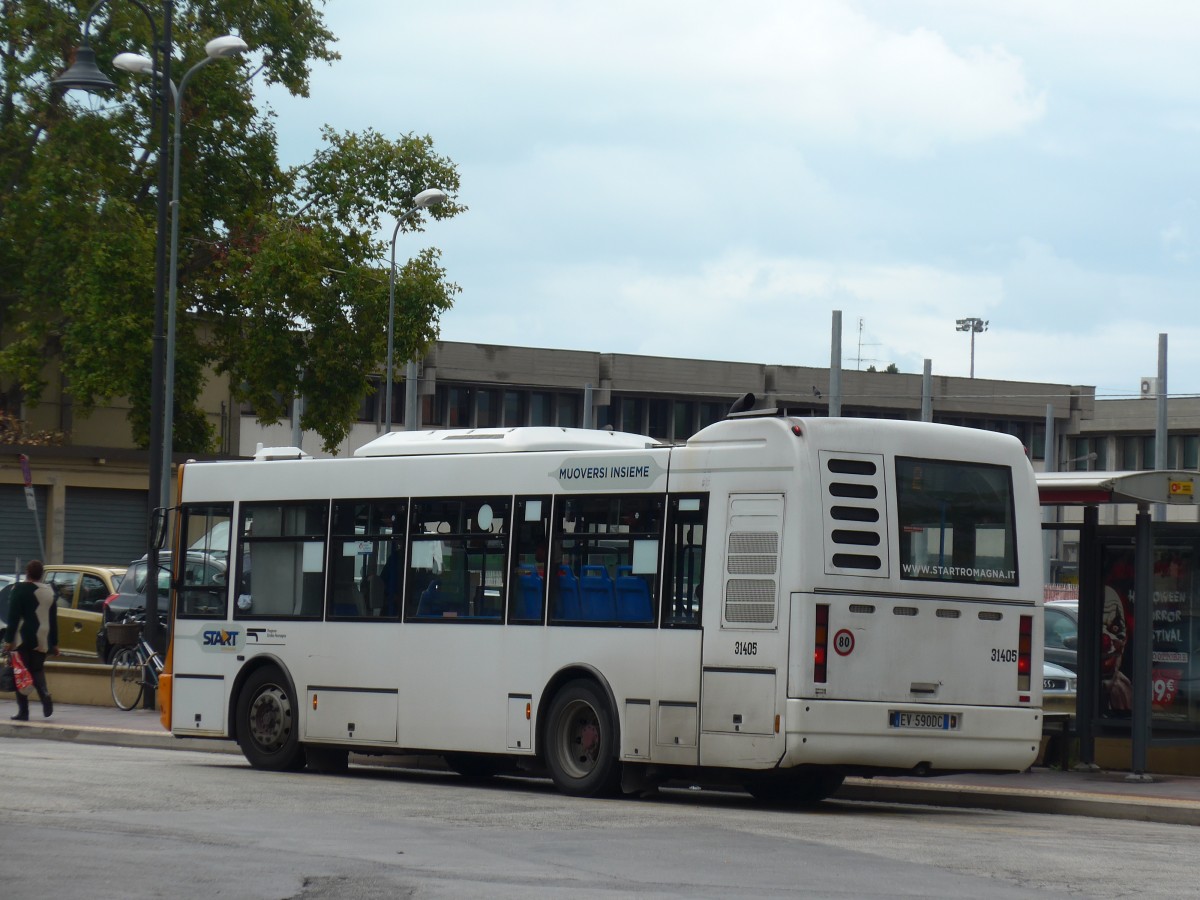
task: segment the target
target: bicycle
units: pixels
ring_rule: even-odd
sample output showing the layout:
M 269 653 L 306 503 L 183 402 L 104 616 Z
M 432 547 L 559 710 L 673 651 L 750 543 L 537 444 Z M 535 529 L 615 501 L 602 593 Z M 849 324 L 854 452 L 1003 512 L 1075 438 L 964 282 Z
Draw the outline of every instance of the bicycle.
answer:
M 136 611 L 130 611 L 121 622 L 111 622 L 106 625 L 108 641 L 119 648 L 113 656 L 111 679 L 111 691 L 116 706 L 123 710 L 131 710 L 139 704 L 146 686 L 157 689 L 159 676 L 163 668 L 163 662 L 160 656 L 146 640 L 143 632 L 144 614 L 139 618 Z

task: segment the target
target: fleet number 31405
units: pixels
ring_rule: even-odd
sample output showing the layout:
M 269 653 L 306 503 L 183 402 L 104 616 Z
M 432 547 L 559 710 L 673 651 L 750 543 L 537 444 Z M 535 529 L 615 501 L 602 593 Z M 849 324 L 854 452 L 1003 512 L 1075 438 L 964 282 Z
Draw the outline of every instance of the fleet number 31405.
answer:
M 1016 662 L 1018 654 L 1016 649 L 1009 649 L 993 648 L 991 651 L 991 660 L 994 662 Z

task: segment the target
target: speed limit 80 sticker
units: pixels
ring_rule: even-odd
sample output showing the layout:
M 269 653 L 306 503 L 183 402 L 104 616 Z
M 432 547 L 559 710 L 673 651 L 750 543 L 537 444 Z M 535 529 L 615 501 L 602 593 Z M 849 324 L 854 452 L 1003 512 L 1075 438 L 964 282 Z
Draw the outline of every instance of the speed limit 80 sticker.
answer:
M 833 646 L 836 653 L 841 656 L 847 656 L 853 651 L 855 644 L 855 639 L 853 633 L 847 629 L 842 629 L 835 633 L 833 640 Z

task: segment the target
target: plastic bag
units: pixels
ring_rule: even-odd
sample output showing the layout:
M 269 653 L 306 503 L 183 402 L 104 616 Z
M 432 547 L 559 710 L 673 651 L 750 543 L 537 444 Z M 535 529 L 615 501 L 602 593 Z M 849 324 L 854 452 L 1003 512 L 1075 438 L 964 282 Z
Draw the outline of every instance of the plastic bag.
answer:
M 15 652 L 11 652 L 11 663 L 13 671 L 16 691 L 27 696 L 33 692 L 33 682 L 32 675 L 26 667 L 19 653 Z

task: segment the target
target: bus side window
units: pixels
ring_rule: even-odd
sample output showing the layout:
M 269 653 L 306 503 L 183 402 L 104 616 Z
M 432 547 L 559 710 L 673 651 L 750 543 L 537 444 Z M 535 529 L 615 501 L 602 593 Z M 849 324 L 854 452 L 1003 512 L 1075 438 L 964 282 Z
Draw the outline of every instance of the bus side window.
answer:
M 182 511 L 182 544 L 187 550 L 180 582 L 177 586 L 177 615 L 183 617 L 225 618 L 228 611 L 228 571 L 230 560 L 231 525 L 233 508 L 232 503 L 201 505 L 186 505 Z
M 407 503 L 401 499 L 334 501 L 326 616 L 332 619 L 396 619 L 399 612 L 401 591 L 404 529 L 407 521 Z
M 550 564 L 547 575 L 549 583 L 549 620 L 561 623 L 600 623 L 649 626 L 654 624 L 663 526 L 663 496 L 644 494 L 561 496 L 555 499 Z
M 477 497 L 473 498 L 413 499 L 411 516 L 406 616 L 410 620 L 501 622 L 504 597 L 511 501 L 510 497 Z
M 544 496 L 516 498 L 513 527 L 514 543 L 512 558 L 512 572 L 508 580 L 509 604 L 509 622 L 539 625 L 542 621 L 546 585 L 551 497 Z
M 708 500 L 707 495 L 676 495 L 669 498 L 668 547 L 662 617 L 663 626 L 695 626 L 700 624 L 701 616 L 705 540 Z

